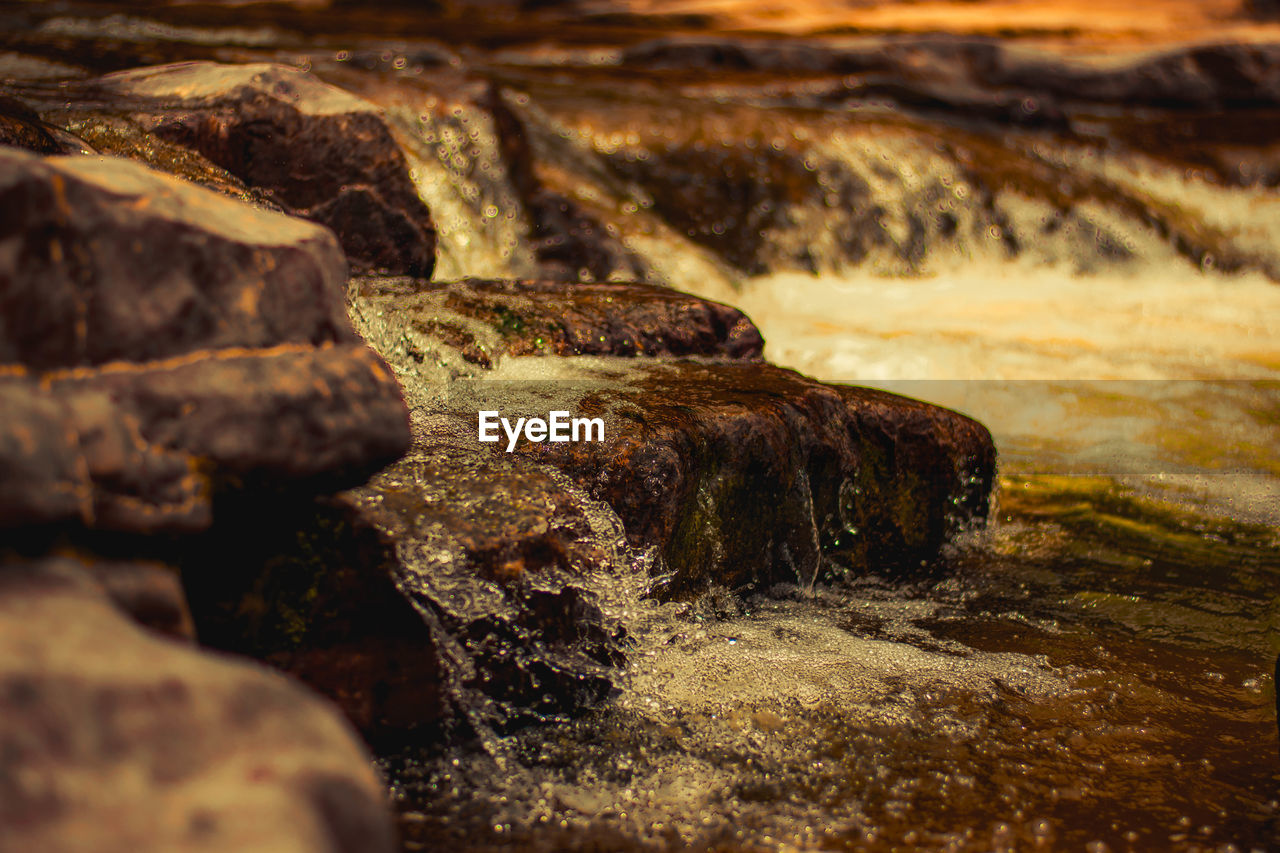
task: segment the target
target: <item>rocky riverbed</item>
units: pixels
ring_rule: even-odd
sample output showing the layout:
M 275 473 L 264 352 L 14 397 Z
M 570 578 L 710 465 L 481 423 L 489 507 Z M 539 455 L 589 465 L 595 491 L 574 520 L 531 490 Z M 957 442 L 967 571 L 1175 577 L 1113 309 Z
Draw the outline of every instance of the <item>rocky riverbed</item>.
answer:
M 1276 836 L 1273 632 L 1278 357 L 1266 314 L 1279 273 L 1280 57 L 1265 8 L 1199 9 L 1215 42 L 1152 23 L 1112 32 L 868 24 L 858 9 L 839 28 L 815 8 L 772 27 L 768 4 L 658 11 L 596 3 L 384 8 L 153 4 L 142 10 L 99 5 L 0 5 L 0 848 L 52 850 L 737 849 L 1266 849 Z M 1260 308 L 1248 321 L 1226 306 L 1202 321 L 1235 347 L 1147 345 L 1124 364 L 1085 330 L 996 339 L 1007 301 L 942 295 L 972 273 L 1035 283 L 1050 269 L 1075 288 L 1045 315 L 1074 316 L 1082 281 L 1221 280 Z M 1163 394 L 1079 382 L 1066 390 L 922 388 L 919 395 L 982 413 L 988 427 L 950 408 L 836 380 L 1049 377 L 1045 364 L 1070 365 L 1054 380 L 1171 378 L 1199 383 Z M 562 410 L 600 420 L 602 441 L 481 443 L 476 418 L 483 409 L 526 418 Z M 1214 452 L 1247 480 L 1172 491 L 1156 481 L 1218 471 L 1187 417 L 1230 431 Z M 1075 406 L 1087 406 L 1085 433 L 1130 461 L 1079 463 Z M 884 370 L 884 350 L 906 338 L 919 375 Z M 1157 398 L 1169 429 L 1156 440 L 1134 434 Z M 975 372 L 959 368 L 975 346 L 995 348 Z

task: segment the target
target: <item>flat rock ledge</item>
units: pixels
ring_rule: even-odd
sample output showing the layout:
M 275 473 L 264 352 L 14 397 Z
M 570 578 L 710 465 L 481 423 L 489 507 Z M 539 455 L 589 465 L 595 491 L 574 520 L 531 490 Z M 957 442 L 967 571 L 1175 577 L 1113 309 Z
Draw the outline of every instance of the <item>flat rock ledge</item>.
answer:
M 989 432 L 974 420 L 938 407 L 872 389 L 827 385 L 761 362 L 762 336 L 741 312 L 691 295 L 634 284 L 500 283 L 469 281 L 361 289 L 353 306 L 360 328 L 399 374 L 413 405 L 418 443 L 476 444 L 478 410 L 495 410 L 510 418 L 545 416 L 552 407 L 604 420 L 604 442 L 518 443 L 514 451 L 562 471 L 620 515 L 634 548 L 658 547 L 672 576 L 671 595 L 694 594 L 711 582 L 738 589 L 782 582 L 808 584 L 825 572 L 901 571 L 931 559 L 962 529 L 985 522 L 994 481 L 995 449 Z M 472 365 L 464 380 L 444 385 L 424 365 Z M 502 455 L 505 440 L 484 446 Z M 523 358 L 527 354 L 557 355 L 561 358 Z
M 772 365 L 751 362 L 565 358 L 553 380 L 531 359 L 510 360 L 494 377 L 459 384 L 435 411 L 416 411 L 420 441 L 476 442 L 479 410 L 499 411 L 509 419 L 543 417 L 553 408 L 603 421 L 604 440 L 559 443 L 519 440 L 512 451 L 561 471 L 620 516 L 632 548 L 657 547 L 667 576 L 663 597 L 691 597 L 714 585 L 745 591 L 870 573 L 890 574 L 914 570 L 938 557 L 944 545 L 965 529 L 985 523 L 995 474 L 995 450 L 989 432 L 975 421 L 951 411 L 876 390 L 826 385 Z M 486 445 L 494 455 L 506 455 L 507 438 Z

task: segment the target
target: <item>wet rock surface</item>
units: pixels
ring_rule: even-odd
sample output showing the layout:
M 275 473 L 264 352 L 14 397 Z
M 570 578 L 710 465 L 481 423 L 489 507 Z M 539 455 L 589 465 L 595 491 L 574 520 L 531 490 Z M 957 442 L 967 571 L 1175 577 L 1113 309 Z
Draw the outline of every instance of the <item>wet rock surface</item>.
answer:
M 0 564 L 0 749 L 5 757 L 0 777 L 0 831 L 8 847 L 49 851 L 166 849 L 170 850 L 391 851 L 394 834 L 385 813 L 383 786 L 343 720 L 301 687 L 259 666 L 209 655 L 137 627 L 116 610 L 83 566 L 66 559 Z
M 943 544 L 965 526 L 985 522 L 994 475 L 995 450 L 988 432 L 973 420 L 940 408 L 877 391 L 823 385 L 789 371 L 762 364 L 637 363 L 584 359 L 550 381 L 534 372 L 521 379 L 522 364 L 512 363 L 494 379 L 463 384 L 448 397 L 446 412 L 421 412 L 428 436 L 475 434 L 476 411 L 501 405 L 504 418 L 543 417 L 554 408 L 603 422 L 603 440 L 553 443 L 518 440 L 514 451 L 560 468 L 596 498 L 616 509 L 634 548 L 656 547 L 665 560 L 664 597 L 688 597 L 714 584 L 736 590 L 765 589 L 780 583 L 808 586 L 818 579 L 875 571 L 910 570 L 935 557 Z M 499 435 L 494 454 L 509 447 L 506 435 Z
M 120 97 L 146 100 L 151 109 L 140 103 L 134 119 L 154 135 L 192 148 L 252 187 L 263 189 L 286 210 L 334 229 L 353 264 L 362 269 L 429 277 L 434 265 L 435 231 L 428 211 L 410 182 L 404 157 L 375 106 L 291 67 L 266 64 L 232 65 L 209 63 L 185 63 L 120 72 L 102 79 L 99 84 Z
M 386 745 L 419 742 L 457 728 L 470 734 L 572 711 L 601 698 L 611 687 L 610 667 L 620 662 L 623 647 L 617 621 L 603 612 L 597 598 L 601 577 L 626 575 L 630 568 L 617 519 L 552 470 L 519 459 L 495 460 L 458 443 L 422 448 L 387 468 L 361 487 L 315 504 L 279 505 L 269 515 L 255 509 L 223 519 L 234 539 L 216 529 L 182 564 L 203 641 L 266 660 L 330 696 L 372 741 Z
M 379 319 L 399 336 L 401 347 L 394 356 L 398 363 L 427 360 L 430 339 L 460 352 L 464 360 L 488 369 L 505 356 L 544 355 L 607 355 L 644 357 L 699 356 L 760 360 L 764 343 L 757 329 L 739 309 L 666 288 L 630 283 L 563 283 L 548 281 L 470 279 L 439 283 L 408 280 L 371 279 L 359 281 L 353 289 L 353 304 L 356 315 Z M 415 334 L 421 343 L 412 352 L 402 349 L 413 345 Z

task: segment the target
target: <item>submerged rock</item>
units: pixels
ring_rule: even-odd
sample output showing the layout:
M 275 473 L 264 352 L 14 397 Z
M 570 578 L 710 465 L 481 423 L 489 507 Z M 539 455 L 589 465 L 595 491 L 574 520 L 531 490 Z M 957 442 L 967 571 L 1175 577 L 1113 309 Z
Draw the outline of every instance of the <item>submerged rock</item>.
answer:
M 382 785 L 350 729 L 340 717 L 299 686 L 256 665 L 221 659 L 139 628 L 117 611 L 83 568 L 70 559 L 0 565 L 0 807 L 0 832 L 7 848 L 44 851 L 239 850 L 383 853 L 396 849 Z
M 100 84 L 121 97 L 138 100 L 136 118 L 154 135 L 191 147 L 250 186 L 267 190 L 272 199 L 293 213 L 329 226 L 336 232 L 353 265 L 363 269 L 429 277 L 434 266 L 435 232 L 429 213 L 411 181 L 405 158 L 375 105 L 291 67 L 262 63 L 239 65 L 193 62 L 119 72 L 102 78 Z

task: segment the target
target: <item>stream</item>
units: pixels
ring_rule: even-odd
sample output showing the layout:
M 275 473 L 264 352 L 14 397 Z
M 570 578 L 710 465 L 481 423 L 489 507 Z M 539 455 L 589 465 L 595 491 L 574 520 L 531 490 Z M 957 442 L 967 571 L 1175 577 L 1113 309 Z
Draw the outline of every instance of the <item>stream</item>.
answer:
M 815 582 L 737 594 L 714 588 L 691 600 L 662 602 L 650 596 L 654 555 L 628 553 L 615 517 L 603 509 L 591 528 L 612 560 L 589 579 L 602 609 L 626 629 L 628 662 L 609 698 L 591 710 L 501 732 L 474 706 L 475 737 L 407 749 L 378 760 L 392 787 L 406 849 L 469 851 L 1264 851 L 1280 849 L 1280 770 L 1274 677 L 1280 638 L 1280 235 L 1275 105 L 1240 105 L 1240 139 L 1212 137 L 1213 110 L 1163 101 L 1070 100 L 1071 87 L 1126 60 L 1056 44 L 1082 63 L 1051 96 L 978 74 L 952 87 L 950 77 L 994 66 L 999 37 L 956 45 L 944 38 L 802 39 L 795 51 L 746 35 L 691 48 L 659 37 L 665 18 L 621 37 L 604 16 L 553 37 L 522 36 L 506 17 L 473 36 L 453 17 L 434 33 L 402 8 L 366 33 L 349 31 L 352 11 L 295 31 L 299 10 L 260 4 L 239 20 L 223 6 L 166 12 L 162 26 L 123 14 L 21 10 L 31 48 L 53 65 L 80 61 L 68 44 L 88 37 L 85 64 L 97 72 L 184 56 L 175 45 L 196 45 L 205 59 L 291 63 L 382 108 L 438 229 L 436 280 L 469 277 L 647 280 L 740 306 L 764 333 L 767 359 L 825 381 L 880 387 L 957 409 L 989 426 L 1000 452 L 999 499 L 986 528 L 970 531 L 919 571 L 855 574 L 828 558 Z M 30 61 L 0 52 L 0 68 L 25 77 L 23 95 L 55 98 Z M 999 68 L 1029 68 L 1017 42 Z
M 772 359 L 826 379 L 877 385 L 958 408 L 990 424 L 1002 454 L 1001 500 L 990 528 L 959 543 L 941 564 L 912 577 L 847 577 L 740 601 L 721 591 L 681 605 L 625 599 L 615 604 L 636 645 L 620 694 L 584 718 L 551 722 L 475 749 L 393 763 L 409 841 L 434 850 L 442 837 L 465 849 L 616 850 L 1269 850 L 1280 832 L 1273 664 L 1277 650 L 1280 505 L 1275 457 L 1280 387 L 1262 355 L 1273 342 L 1280 295 L 1270 281 L 1155 272 L 1120 281 L 1005 268 L 918 279 L 776 276 L 751 281 L 738 301 L 763 329 Z

